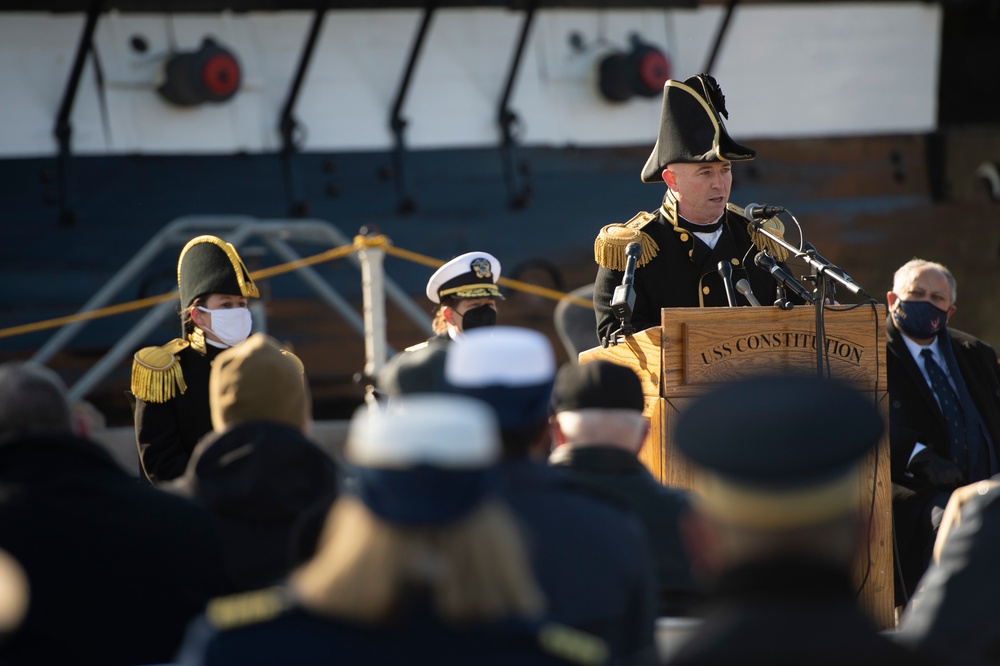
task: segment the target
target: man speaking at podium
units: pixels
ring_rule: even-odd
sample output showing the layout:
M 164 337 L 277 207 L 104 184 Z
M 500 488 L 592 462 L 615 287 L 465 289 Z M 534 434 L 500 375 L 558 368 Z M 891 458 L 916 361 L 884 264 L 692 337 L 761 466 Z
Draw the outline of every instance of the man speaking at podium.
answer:
M 728 118 L 724 97 L 715 79 L 703 73 L 683 81 L 669 80 L 665 83 L 658 139 L 640 175 L 644 183 L 664 182 L 668 187 L 661 206 L 654 212 L 640 212 L 626 223 L 604 226 L 595 242 L 595 258 L 599 265 L 594 294 L 598 339 L 606 345 L 622 325 L 611 306 L 616 287 L 622 284 L 626 266 L 626 247 L 634 241 L 642 247 L 635 264 L 631 326 L 637 331 L 660 324 L 660 308 L 749 305 L 750 299 L 732 288 L 742 279 L 747 281 L 755 299 L 768 306 L 776 299 L 775 279 L 753 262 L 756 251 L 766 249 L 780 262 L 787 257 L 782 248 L 760 234 L 751 234 L 742 208 L 728 203 L 732 181 L 732 162 L 753 160 L 757 152 L 734 141 L 727 132 L 721 117 Z M 784 228 L 775 217 L 764 223 L 779 238 Z

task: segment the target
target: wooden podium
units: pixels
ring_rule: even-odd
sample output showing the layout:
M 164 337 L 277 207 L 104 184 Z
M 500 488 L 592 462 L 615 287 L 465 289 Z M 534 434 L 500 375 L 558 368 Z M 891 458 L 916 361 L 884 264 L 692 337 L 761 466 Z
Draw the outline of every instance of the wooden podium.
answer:
M 662 327 L 646 329 L 620 341 L 617 346 L 592 348 L 579 354 L 580 363 L 602 359 L 630 367 L 641 377 L 645 399 L 644 415 L 650 420 L 650 433 L 641 455 L 642 461 L 662 483 L 698 492 L 688 461 L 672 446 L 671 435 L 674 420 L 691 400 L 716 384 L 766 372 L 817 373 L 815 310 L 810 306 L 797 306 L 787 311 L 769 307 L 705 308 L 662 308 Z M 884 305 L 870 307 L 827 306 L 824 318 L 826 349 L 823 373 L 850 383 L 876 403 L 887 426 L 883 438 L 862 466 L 860 505 L 872 518 L 869 548 L 856 565 L 855 578 L 861 589 L 859 599 L 880 630 L 894 627 L 893 551 L 889 459 Z

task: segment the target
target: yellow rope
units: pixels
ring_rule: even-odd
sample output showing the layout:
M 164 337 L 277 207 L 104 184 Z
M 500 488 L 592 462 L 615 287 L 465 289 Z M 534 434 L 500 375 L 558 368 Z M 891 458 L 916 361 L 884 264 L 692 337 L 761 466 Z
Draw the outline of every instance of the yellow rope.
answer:
M 381 248 L 386 254 L 436 269 L 446 262 L 393 246 L 385 235 L 367 236 L 355 236 L 353 244 L 330 249 L 319 254 L 252 272 L 250 277 L 256 281 L 291 272 L 300 268 L 338 259 L 367 247 Z M 143 309 L 177 298 L 177 290 L 125 303 L 108 306 L 94 310 L 4 329 L 0 329 L 0 339 L 56 328 L 79 321 L 87 321 Z M 575 305 L 592 309 L 592 302 L 559 291 L 508 278 L 499 278 L 498 283 L 503 286 L 555 300 L 566 298 Z

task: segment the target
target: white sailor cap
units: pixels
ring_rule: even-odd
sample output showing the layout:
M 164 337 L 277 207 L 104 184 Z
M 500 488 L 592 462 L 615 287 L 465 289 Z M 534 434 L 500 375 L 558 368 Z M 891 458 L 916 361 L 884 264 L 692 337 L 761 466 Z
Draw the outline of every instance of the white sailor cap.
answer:
M 357 409 L 351 421 L 344 455 L 352 465 L 376 468 L 407 468 L 422 465 L 444 468 L 471 468 L 488 466 L 499 456 L 499 435 L 495 416 L 486 403 L 465 396 L 427 393 L 401 396 L 390 401 L 384 409 L 374 410 L 365 405 Z M 459 439 L 448 435 L 457 430 L 463 433 Z
M 448 261 L 433 274 L 427 283 L 426 292 L 428 299 L 435 303 L 440 303 L 442 297 L 449 296 L 460 299 L 466 299 L 487 297 L 502 300 L 503 297 L 496 285 L 501 273 L 501 266 L 499 260 L 489 253 L 477 251 L 463 254 Z
M 384 410 L 360 406 L 352 419 L 345 449 L 345 457 L 353 467 L 353 491 L 368 509 L 384 520 L 397 525 L 427 526 L 453 523 L 469 513 L 497 491 L 495 463 L 500 454 L 500 436 L 495 415 L 489 406 L 470 397 L 441 394 L 414 394 L 393 399 Z
M 540 332 L 520 327 L 496 326 L 469 331 L 449 344 L 445 364 L 445 381 L 450 391 L 479 399 L 491 405 L 496 412 L 502 431 L 511 431 L 530 426 L 547 418 L 550 397 L 556 370 L 555 358 L 549 339 Z

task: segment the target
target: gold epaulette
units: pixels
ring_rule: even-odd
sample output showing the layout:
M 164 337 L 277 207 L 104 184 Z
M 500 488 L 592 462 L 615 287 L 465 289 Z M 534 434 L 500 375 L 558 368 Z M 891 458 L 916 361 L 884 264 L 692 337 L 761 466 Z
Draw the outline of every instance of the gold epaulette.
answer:
M 590 666 L 607 663 L 609 656 L 609 648 L 603 639 L 568 626 L 554 623 L 547 623 L 541 627 L 538 636 L 539 643 L 544 651 L 568 661 L 586 666 Z
M 759 232 L 748 222 L 748 231 L 754 244 L 758 251 L 765 251 L 780 262 L 787 261 L 789 254 L 788 250 L 770 238 Z M 785 228 L 782 222 L 776 216 L 764 220 L 760 226 L 779 238 L 783 239 Z M 745 217 L 745 209 L 731 202 L 727 202 L 726 206 L 727 210 L 741 217 Z
M 178 338 L 160 347 L 153 346 L 140 349 L 134 356 L 132 369 L 131 390 L 136 397 L 148 403 L 164 403 L 187 390 L 179 361 L 176 354 L 191 344 L 187 341 Z
M 642 251 L 636 263 L 637 267 L 642 267 L 656 256 L 658 249 L 656 242 L 646 233 L 642 229 L 656 218 L 656 213 L 640 212 L 625 224 L 619 223 L 604 226 L 595 241 L 594 250 L 595 261 L 601 266 L 613 270 L 624 271 L 627 263 L 625 248 L 632 242 L 639 242 L 641 247 Z
M 264 589 L 241 593 L 210 600 L 206 607 L 206 617 L 211 626 L 218 630 L 222 631 L 272 620 L 293 605 L 292 596 L 285 587 L 272 587 Z
M 417 351 L 425 348 L 429 346 L 429 341 L 424 341 L 411 346 L 404 349 L 404 351 L 408 352 Z

